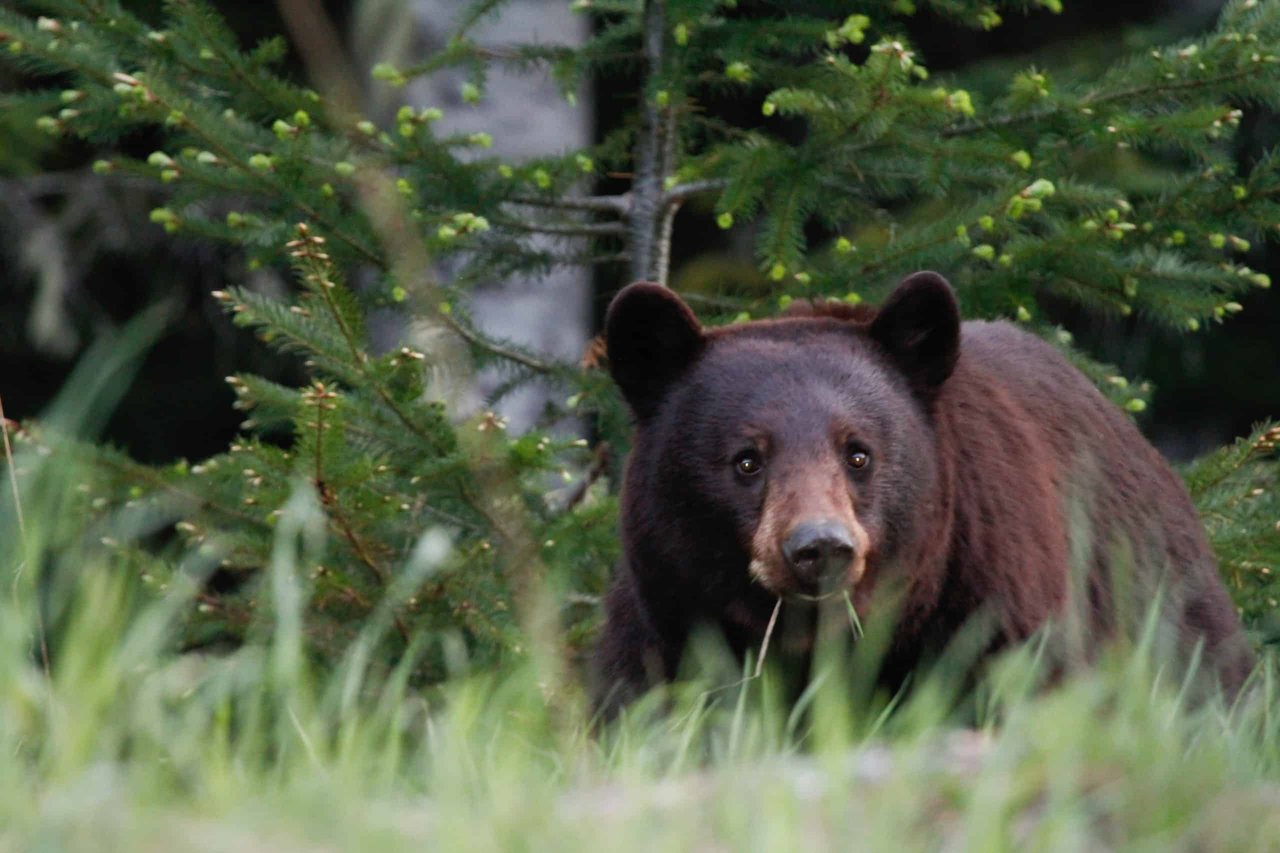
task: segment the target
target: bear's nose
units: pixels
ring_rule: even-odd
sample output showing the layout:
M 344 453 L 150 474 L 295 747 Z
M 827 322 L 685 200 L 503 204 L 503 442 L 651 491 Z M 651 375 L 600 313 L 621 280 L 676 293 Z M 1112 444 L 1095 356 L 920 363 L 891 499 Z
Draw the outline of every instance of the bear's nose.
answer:
M 848 530 L 841 523 L 831 520 L 804 522 L 794 528 L 782 547 L 783 555 L 787 563 L 800 581 L 809 587 L 819 587 L 823 581 L 832 579 L 847 569 L 854 555 L 854 543 Z

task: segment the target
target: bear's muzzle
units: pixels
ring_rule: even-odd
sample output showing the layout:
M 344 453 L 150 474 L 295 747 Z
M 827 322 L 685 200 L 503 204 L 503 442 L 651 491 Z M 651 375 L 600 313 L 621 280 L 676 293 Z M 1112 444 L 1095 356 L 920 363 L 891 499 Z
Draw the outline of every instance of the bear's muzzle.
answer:
M 782 545 L 783 558 L 806 594 L 821 594 L 841 585 L 854 560 L 856 544 L 852 534 L 845 526 L 834 518 L 798 523 Z

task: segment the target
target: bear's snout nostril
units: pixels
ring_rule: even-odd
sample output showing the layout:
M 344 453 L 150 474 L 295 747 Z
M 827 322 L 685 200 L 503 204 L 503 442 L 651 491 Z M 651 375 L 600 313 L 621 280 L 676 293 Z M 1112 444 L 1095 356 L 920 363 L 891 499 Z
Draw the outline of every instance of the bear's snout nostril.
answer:
M 854 556 L 854 542 L 848 530 L 840 523 L 833 521 L 804 522 L 794 528 L 782 547 L 783 555 L 788 565 L 803 584 L 817 587 L 822 581 L 835 578 L 847 569 Z

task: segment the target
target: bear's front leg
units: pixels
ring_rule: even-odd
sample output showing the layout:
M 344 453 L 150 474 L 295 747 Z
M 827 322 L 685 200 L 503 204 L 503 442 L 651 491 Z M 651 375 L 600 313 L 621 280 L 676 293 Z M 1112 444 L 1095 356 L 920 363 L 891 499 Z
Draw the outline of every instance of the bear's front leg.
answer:
M 640 594 L 635 577 L 630 567 L 624 563 L 619 566 L 604 603 L 605 619 L 592 660 L 592 693 L 594 713 L 604 721 L 612 720 L 622 708 L 652 687 L 673 678 L 680 651 L 680 641 L 675 638 L 665 638 L 659 633 L 653 617 Z

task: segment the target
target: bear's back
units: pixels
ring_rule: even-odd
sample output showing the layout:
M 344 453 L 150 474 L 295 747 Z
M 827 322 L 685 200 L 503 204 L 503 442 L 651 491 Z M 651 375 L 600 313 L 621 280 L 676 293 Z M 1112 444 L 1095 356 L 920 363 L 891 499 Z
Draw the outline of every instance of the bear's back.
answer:
M 941 404 L 966 406 L 981 411 L 985 402 L 990 419 L 1013 420 L 1036 439 L 1037 458 L 1020 460 L 1025 464 L 1048 463 L 1060 492 L 1075 489 L 1101 503 L 1112 516 L 1142 515 L 1147 522 L 1156 518 L 1199 529 L 1197 517 L 1180 479 L 1124 412 L 1111 402 L 1053 346 L 1008 322 L 969 321 L 963 324 L 960 360 Z M 1104 506 L 1119 498 L 1124 506 Z M 1207 548 L 1201 548 L 1199 556 L 1207 556 Z
M 1250 660 L 1232 606 L 1222 586 L 1200 520 L 1182 481 L 1131 420 L 1051 345 L 1008 322 L 964 322 L 960 359 L 938 402 L 939 439 L 953 445 L 957 459 L 976 464 L 958 466 L 958 535 L 967 542 L 994 541 L 980 519 L 995 504 L 1023 504 L 1022 517 L 1034 530 L 1009 532 L 1010 537 L 1040 544 L 1039 555 L 1066 553 L 1068 577 L 1062 587 L 1023 592 L 1045 602 L 1059 596 L 1058 607 L 1071 600 L 1088 631 L 1109 633 L 1144 617 L 1146 608 L 1160 600 L 1163 622 L 1175 631 L 1170 644 L 1190 646 L 1203 639 L 1208 655 L 1218 658 L 1226 683 L 1237 683 L 1246 675 Z M 1016 588 L 1027 566 L 1008 565 L 1006 582 Z M 980 565 L 989 559 L 980 547 L 967 557 Z M 1006 544 L 991 549 L 1001 555 L 1011 553 Z M 983 578 L 991 578 L 989 563 L 981 569 Z
M 1125 434 L 1120 440 L 1125 443 L 1136 440 L 1146 447 L 1147 443 L 1122 413 L 1101 395 L 1088 379 L 1053 346 L 1032 334 L 1007 321 L 967 321 L 962 324 L 961 363 L 989 374 L 1012 393 L 1030 415 L 1049 424 L 1058 423 L 1075 431 L 1093 431 L 1105 425 L 1108 432 L 1119 429 Z

